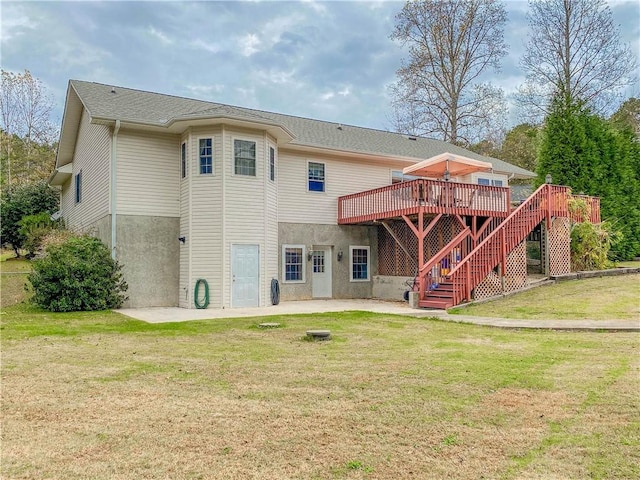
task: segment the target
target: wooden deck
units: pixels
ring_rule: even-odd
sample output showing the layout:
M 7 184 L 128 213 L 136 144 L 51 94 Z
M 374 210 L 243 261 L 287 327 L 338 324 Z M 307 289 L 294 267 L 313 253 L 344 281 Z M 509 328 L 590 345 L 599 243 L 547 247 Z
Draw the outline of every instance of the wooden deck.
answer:
M 338 198 L 338 224 L 349 224 L 369 222 L 396 217 L 414 215 L 419 213 L 470 216 L 507 217 L 511 211 L 509 188 L 497 187 L 422 179 L 417 179 L 345 196 Z

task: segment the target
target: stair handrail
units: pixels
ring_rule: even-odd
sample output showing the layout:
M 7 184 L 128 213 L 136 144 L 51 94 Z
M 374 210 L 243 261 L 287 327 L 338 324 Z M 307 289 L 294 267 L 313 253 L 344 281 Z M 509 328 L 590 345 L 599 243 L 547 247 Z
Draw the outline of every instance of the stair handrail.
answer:
M 430 258 L 430 260 L 419 269 L 419 275 L 423 275 L 423 273 L 429 271 L 443 259 L 452 252 L 453 248 L 455 247 L 463 241 L 470 235 L 471 235 L 471 231 L 469 227 L 467 227 L 461 231 L 434 256 Z
M 543 184 L 521 204 L 499 225 L 463 259 L 450 271 L 448 276 L 453 276 L 458 270 L 462 268 L 464 264 L 470 261 L 473 256 L 477 255 L 477 252 L 484 248 L 485 244 L 491 242 L 494 236 L 497 236 L 498 232 L 505 228 L 508 222 L 515 216 L 519 215 L 520 211 L 528 207 L 534 198 L 538 196 L 549 184 Z

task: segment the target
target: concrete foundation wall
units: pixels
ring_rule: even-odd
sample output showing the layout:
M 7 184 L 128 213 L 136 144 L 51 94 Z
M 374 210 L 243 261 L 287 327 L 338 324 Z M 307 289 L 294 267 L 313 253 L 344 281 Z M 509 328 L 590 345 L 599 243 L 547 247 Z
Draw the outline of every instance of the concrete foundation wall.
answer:
M 117 220 L 117 259 L 123 266 L 124 277 L 129 286 L 128 294 L 129 299 L 124 306 L 129 308 L 136 307 L 159 306 L 178 306 L 179 284 L 179 218 L 118 215 Z
M 278 258 L 281 301 L 312 299 L 312 263 L 304 258 L 306 274 L 304 283 L 283 283 L 282 245 L 288 244 L 295 245 L 306 245 L 307 251 L 314 246 L 332 246 L 331 254 L 332 284 L 332 298 L 372 298 L 373 279 L 377 272 L 378 259 L 377 244 L 377 227 L 363 226 L 349 226 L 285 223 L 279 223 L 278 235 L 279 239 Z M 370 281 L 364 282 L 350 282 L 349 246 L 370 246 Z M 342 261 L 337 260 L 338 252 L 342 252 Z
M 396 301 L 404 301 L 404 292 L 411 289 L 407 284 L 413 282 L 413 277 L 387 276 L 378 275 L 373 278 L 373 283 L 372 290 L 373 298 Z

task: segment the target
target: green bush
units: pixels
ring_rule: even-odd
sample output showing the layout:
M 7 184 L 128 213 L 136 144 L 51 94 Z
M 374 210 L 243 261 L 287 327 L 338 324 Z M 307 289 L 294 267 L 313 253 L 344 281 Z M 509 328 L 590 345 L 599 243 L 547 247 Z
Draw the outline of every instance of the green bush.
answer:
M 50 231 L 60 228 L 61 222 L 52 220 L 50 214 L 43 212 L 37 214 L 25 216 L 18 223 L 19 227 L 19 234 L 25 238 L 22 247 L 28 252 L 27 257 L 30 258 L 41 248 L 43 239 Z
M 573 271 L 596 270 L 600 270 L 610 267 L 613 263 L 607 258 L 612 245 L 621 238 L 620 232 L 614 230 L 608 222 L 603 222 L 600 224 L 593 224 L 589 222 L 580 223 L 574 224 L 571 231 L 571 262 Z
M 28 276 L 34 291 L 32 302 L 46 310 L 59 312 L 91 310 L 101 310 L 120 307 L 127 298 L 125 294 L 128 287 L 122 276 L 120 265 L 110 257 L 108 248 L 98 239 L 90 236 L 73 236 L 60 243 L 47 245 L 44 257 L 33 262 L 33 272 Z

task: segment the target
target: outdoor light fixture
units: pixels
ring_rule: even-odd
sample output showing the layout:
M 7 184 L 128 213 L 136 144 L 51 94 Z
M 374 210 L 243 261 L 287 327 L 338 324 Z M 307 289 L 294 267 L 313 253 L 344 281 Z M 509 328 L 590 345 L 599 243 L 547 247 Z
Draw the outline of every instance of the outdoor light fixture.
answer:
M 313 256 L 313 252 L 312 247 L 309 247 L 307 255 L 307 260 L 310 261 L 311 261 Z
M 184 244 L 186 241 L 186 237 L 184 236 L 182 236 L 178 238 L 179 241 Z
M 545 178 L 545 183 L 550 184 L 552 183 L 552 178 L 551 174 L 547 174 Z
M 450 173 L 448 169 L 447 168 L 444 172 L 444 180 L 448 182 L 449 180 L 450 182 Z
M 340 262 L 342 260 L 343 256 L 343 252 L 341 251 L 340 250 L 337 254 L 337 261 Z

